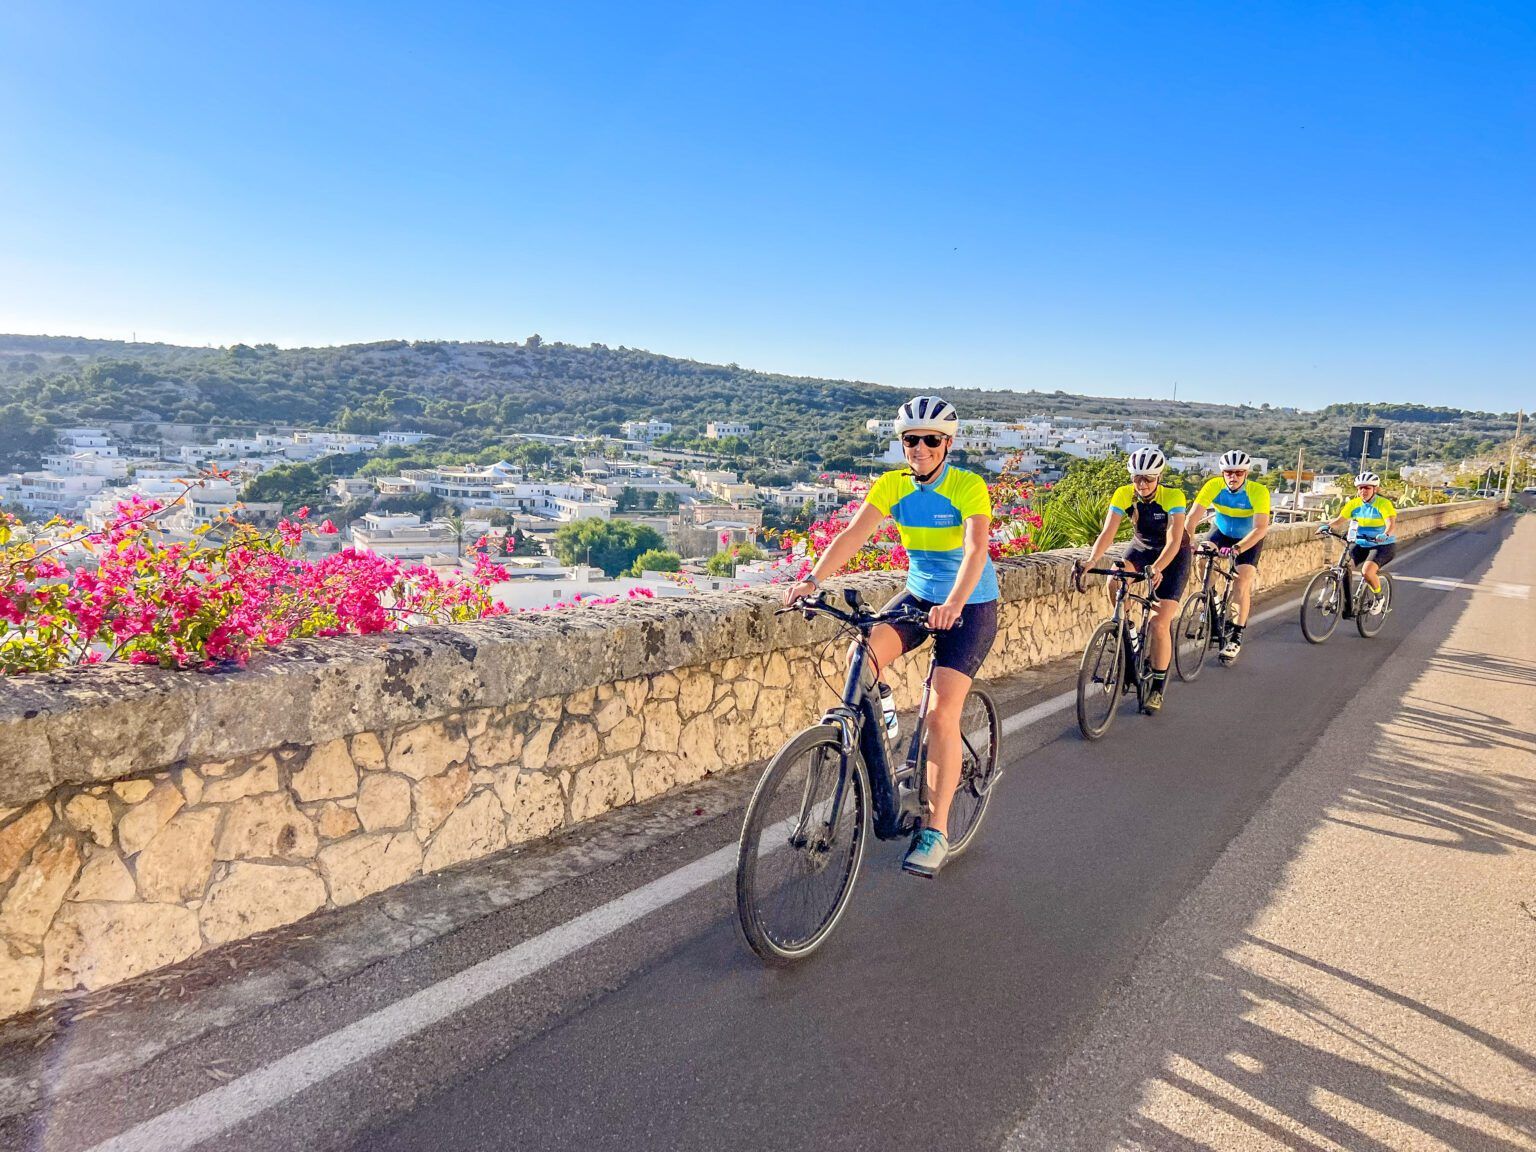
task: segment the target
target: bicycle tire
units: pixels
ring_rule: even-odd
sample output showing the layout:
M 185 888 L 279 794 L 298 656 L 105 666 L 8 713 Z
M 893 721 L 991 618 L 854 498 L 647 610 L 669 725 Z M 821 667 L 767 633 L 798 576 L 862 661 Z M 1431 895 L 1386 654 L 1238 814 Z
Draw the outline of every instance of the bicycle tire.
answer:
M 1303 635 L 1310 643 L 1320 644 L 1326 641 L 1337 627 L 1342 613 L 1343 590 L 1336 570 L 1328 569 L 1314 575 L 1304 592 L 1300 607 L 1300 622 Z
M 1381 613 L 1357 610 L 1355 620 L 1357 630 L 1362 638 L 1371 638 L 1379 633 L 1392 609 L 1393 588 L 1390 577 L 1384 573 L 1380 573 L 1379 578 L 1382 590 L 1378 597 L 1385 602 Z M 1372 595 L 1372 600 L 1379 598 Z
M 1113 720 L 1123 686 L 1124 673 L 1120 623 L 1107 619 L 1098 626 L 1085 647 L 1078 674 L 1076 696 L 1078 726 L 1084 737 L 1091 741 L 1102 737 Z M 1094 719 L 1101 707 L 1103 712 L 1102 719 Z
M 869 790 L 865 767 L 855 751 L 849 762 L 843 804 L 830 843 L 810 842 L 797 846 L 789 838 L 807 802 L 812 810 L 831 802 L 832 788 L 842 774 L 841 731 L 833 725 L 815 725 L 790 739 L 766 768 L 747 808 L 738 849 L 736 884 L 738 922 L 747 945 L 765 962 L 784 965 L 805 959 L 826 941 L 848 906 L 870 833 Z M 792 898 L 796 878 L 826 876 L 818 892 L 796 901 L 808 908 L 804 927 L 790 928 L 785 903 Z M 775 882 L 776 875 L 788 872 L 788 877 Z
M 1209 597 L 1202 593 L 1188 599 L 1181 609 L 1175 625 L 1174 663 L 1179 679 L 1191 683 L 1200 673 L 1210 646 L 1212 616 Z
M 962 748 L 961 775 L 950 807 L 949 826 L 949 860 L 959 855 L 972 843 L 988 809 L 997 775 L 997 764 L 1001 733 L 1001 725 L 996 706 L 988 693 L 973 686 L 962 708 L 961 720 Z

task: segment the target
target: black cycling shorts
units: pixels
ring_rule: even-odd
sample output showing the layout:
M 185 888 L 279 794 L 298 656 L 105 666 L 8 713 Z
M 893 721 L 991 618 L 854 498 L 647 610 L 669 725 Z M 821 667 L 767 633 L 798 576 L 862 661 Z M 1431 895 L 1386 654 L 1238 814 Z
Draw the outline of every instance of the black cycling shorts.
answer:
M 1237 555 L 1238 565 L 1251 565 L 1257 567 L 1260 554 L 1264 543 L 1263 538 Z M 1232 538 L 1217 530 L 1212 530 L 1207 539 L 1210 544 L 1219 548 L 1230 548 L 1236 545 L 1241 538 Z
M 952 669 L 974 679 L 992 646 L 997 632 L 998 601 L 992 601 L 965 605 L 958 623 L 948 630 L 934 633 L 937 666 Z M 930 635 L 916 623 L 891 624 L 901 638 L 904 654 L 919 646 Z M 882 612 L 891 610 L 905 603 L 913 604 L 926 612 L 936 604 L 904 591 L 884 605 Z
M 1157 597 L 1164 600 L 1177 600 L 1181 598 L 1186 585 L 1191 564 L 1192 549 L 1186 545 L 1178 550 L 1168 568 L 1163 572 L 1156 589 Z M 1141 549 L 1133 547 L 1125 554 L 1125 560 L 1140 572 L 1161 555 L 1162 549 Z
M 1358 566 L 1369 560 L 1374 560 L 1379 568 L 1387 565 L 1395 557 L 1395 542 L 1378 545 L 1364 545 L 1357 543 L 1352 546 L 1350 553 L 1350 557 L 1353 563 Z

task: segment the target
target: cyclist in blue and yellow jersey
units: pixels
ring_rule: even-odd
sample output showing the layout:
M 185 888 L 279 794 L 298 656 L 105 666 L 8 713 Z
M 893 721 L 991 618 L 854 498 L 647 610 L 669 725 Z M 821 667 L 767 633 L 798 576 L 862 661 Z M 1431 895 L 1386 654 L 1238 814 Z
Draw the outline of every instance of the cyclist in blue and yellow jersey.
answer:
M 1319 535 L 1331 530 L 1339 533 L 1348 525 L 1348 537 L 1353 543 L 1350 553 L 1351 561 L 1358 566 L 1372 595 L 1367 611 L 1380 613 L 1386 605 L 1379 597 L 1381 589 L 1378 573 L 1395 557 L 1395 537 L 1392 532 L 1397 512 L 1392 502 L 1380 493 L 1380 477 L 1372 472 L 1361 472 L 1355 479 L 1357 496 L 1344 503 L 1337 518 L 1319 529 Z
M 1267 487 L 1249 479 L 1252 462 L 1248 453 L 1233 449 L 1220 457 L 1221 475 L 1208 480 L 1200 489 L 1189 512 L 1186 532 L 1191 541 L 1208 511 L 1214 512 L 1214 528 L 1206 542 L 1224 554 L 1235 553 L 1237 558 L 1236 591 L 1236 616 L 1229 633 L 1229 639 L 1219 655 L 1229 664 L 1240 654 L 1243 630 L 1247 623 L 1263 540 L 1270 526 L 1271 496 Z
M 1188 575 L 1192 552 L 1185 533 L 1186 499 L 1181 491 L 1161 485 L 1161 476 L 1167 462 L 1161 450 L 1151 446 L 1133 451 L 1126 464 L 1132 480 L 1113 494 L 1104 526 L 1084 567 L 1094 567 L 1113 543 L 1123 517 L 1131 517 L 1134 537 L 1124 559 L 1133 570 L 1148 572 L 1160 601 L 1150 625 L 1152 681 L 1144 706 L 1151 713 L 1161 708 L 1172 651 L 1171 630 Z
M 990 649 L 997 630 L 998 580 L 988 552 L 992 512 L 989 492 L 981 476 L 948 464 L 947 457 L 960 422 L 954 407 L 940 398 L 922 395 L 901 406 L 896 423 L 908 468 L 883 474 L 869 490 L 864 505 L 816 561 L 809 575 L 786 591 L 785 605 L 810 595 L 857 553 L 887 516 L 894 518 L 910 562 L 906 589 L 884 607 L 888 609 L 905 600 L 924 609 L 935 632 L 936 662 L 928 720 L 930 727 L 928 754 L 932 805 L 903 862 L 905 872 L 932 878 L 948 856 L 948 814 L 961 772 L 960 714 L 973 680 Z M 925 640 L 919 626 L 880 624 L 871 631 L 868 641 L 878 672 Z

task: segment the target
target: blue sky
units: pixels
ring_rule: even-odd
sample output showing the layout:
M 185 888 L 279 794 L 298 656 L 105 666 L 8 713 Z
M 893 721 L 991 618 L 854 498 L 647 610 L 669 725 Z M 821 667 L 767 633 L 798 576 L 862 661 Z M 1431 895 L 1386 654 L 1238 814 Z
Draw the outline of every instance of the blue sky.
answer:
M 753 367 L 908 386 L 1031 387 L 1119 395 L 1301 404 L 1387 399 L 1507 410 L 1536 401 L 1536 3 L 1227 3 L 803 4 L 140 4 L 11 0 L 0 9 L 0 331 L 295 345 L 406 338 L 594 341 Z

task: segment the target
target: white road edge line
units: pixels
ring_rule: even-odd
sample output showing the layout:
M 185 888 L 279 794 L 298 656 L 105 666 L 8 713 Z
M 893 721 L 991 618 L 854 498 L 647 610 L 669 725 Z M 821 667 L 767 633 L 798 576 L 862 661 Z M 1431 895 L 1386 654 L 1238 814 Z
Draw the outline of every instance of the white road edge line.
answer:
M 628 893 L 360 1019 L 248 1073 L 91 1147 L 87 1152 L 183 1152 L 206 1141 L 500 991 L 734 871 L 737 846 L 730 844 Z M 1056 695 L 1008 718 L 1000 727 L 1007 736 L 1073 705 L 1075 690 Z M 1252 625 L 1295 610 L 1302 600 L 1297 597 L 1252 616 Z M 1411 560 L 1461 533 L 1453 531 L 1413 550 Z

